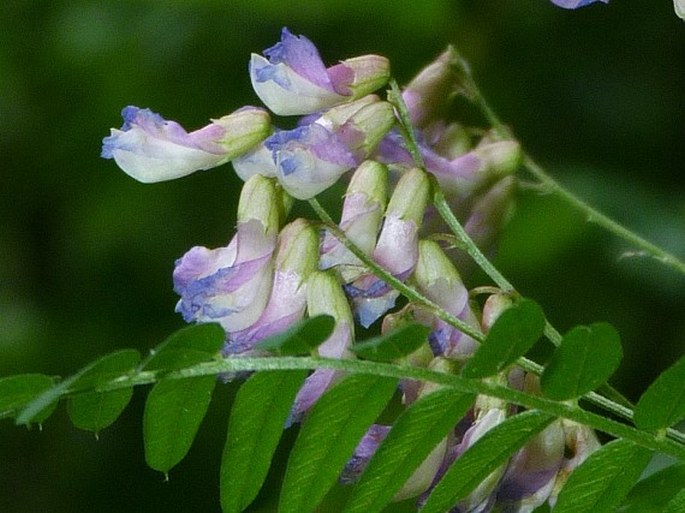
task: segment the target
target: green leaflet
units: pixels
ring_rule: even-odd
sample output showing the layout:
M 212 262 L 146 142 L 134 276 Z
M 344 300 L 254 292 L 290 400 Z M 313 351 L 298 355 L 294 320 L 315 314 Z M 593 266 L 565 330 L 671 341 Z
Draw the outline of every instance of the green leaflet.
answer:
M 366 340 L 360 343 L 353 345 L 350 349 L 360 357 L 369 360 L 385 362 L 391 362 L 399 359 L 417 350 L 422 344 L 426 343 L 426 338 L 430 332 L 430 328 L 417 323 L 409 323 L 389 333 L 381 336 Z
M 289 459 L 280 500 L 279 513 L 307 513 L 313 511 L 333 485 L 363 435 L 378 416 L 391 398 L 397 386 L 397 380 L 388 378 L 361 374 L 347 377 L 324 394 L 317 402 L 306 417 Z
M 326 315 L 320 315 L 300 321 L 285 331 L 270 337 L 259 343 L 255 347 L 256 349 L 269 351 L 279 356 L 298 355 L 308 354 L 328 339 L 332 333 L 335 326 L 335 320 L 332 316 Z
M 56 404 L 62 394 L 69 390 L 80 391 L 94 388 L 124 374 L 133 369 L 140 359 L 139 353 L 132 349 L 124 349 L 106 355 L 84 367 L 75 374 L 63 380 L 34 399 L 19 414 L 16 420 L 17 424 L 27 424 L 33 422 L 37 422 L 46 417 L 45 413 Z
M 635 408 L 634 415 L 634 422 L 641 429 L 660 429 L 673 425 L 685 417 L 685 355 L 672 366 L 660 375 L 647 389 L 640 398 Z
M 619 439 L 611 442 L 589 456 L 587 460 L 571 473 L 560 493 L 553 513 L 613 513 L 637 480 L 651 457 L 651 451 L 636 445 L 630 441 Z
M 254 374 L 239 390 L 233 405 L 229 422 L 227 439 L 222 457 L 220 486 L 222 511 L 226 513 L 238 513 L 248 506 L 255 498 L 265 479 L 273 456 L 295 397 L 307 374 L 307 371 L 266 371 Z
M 166 473 L 186 456 L 208 408 L 216 381 L 216 376 L 202 376 L 189 378 L 159 381 L 150 392 L 146 402 L 143 420 L 143 435 L 146 461 L 151 468 Z
M 675 464 L 658 471 L 637 483 L 630 492 L 621 506 L 617 511 L 619 513 L 661 513 L 669 502 L 676 496 L 678 492 L 685 489 L 685 464 Z
M 584 326 L 577 326 L 564 335 L 560 345 L 555 351 L 549 363 L 542 374 L 540 383 L 543 393 L 550 398 L 557 400 L 565 400 L 579 397 L 605 383 L 618 366 L 622 357 L 622 349 L 619 335 L 613 327 L 606 323 L 595 323 L 588 327 Z
M 130 400 L 133 393 L 133 386 L 105 392 L 89 390 L 69 397 L 67 405 L 67 411 L 72 422 L 75 426 L 81 429 L 97 432 L 113 423 L 119 416 Z M 72 384 L 72 388 L 86 387 L 91 388 L 99 386 L 118 376 L 125 375 L 137 365 L 140 359 L 138 352 L 133 350 L 127 350 L 102 357 L 94 365 Z
M 553 421 L 553 417 L 538 411 L 534 410 L 515 415 L 509 418 L 486 433 L 453 463 L 445 474 L 435 487 L 420 513 L 444 513 L 464 498 L 495 470 L 506 462 L 511 455 L 521 448 L 534 436 L 541 431 Z
M 40 394 L 53 386 L 53 379 L 48 376 L 40 374 L 23 374 L 19 375 L 10 376 L 0 379 L 0 419 L 2 418 L 14 416 L 18 410 L 33 400 Z M 48 414 L 52 412 L 51 409 Z
M 665 509 L 660 513 L 685 513 L 685 488 L 683 488 L 667 505 Z
M 472 395 L 459 394 L 450 389 L 441 389 L 433 392 L 417 400 L 401 414 L 369 463 L 360 480 L 353 490 L 352 495 L 343 513 L 367 513 L 380 512 L 393 498 L 432 451 L 465 414 L 475 399 Z
M 175 370 L 184 368 L 213 359 L 223 346 L 226 336 L 222 327 L 216 323 L 208 323 L 188 326 L 181 329 L 174 333 L 152 351 L 141 366 L 145 371 L 164 370 Z
M 462 375 L 467 378 L 479 378 L 493 375 L 513 363 L 527 352 L 542 335 L 545 324 L 544 313 L 538 304 L 529 299 L 522 299 L 503 311 L 489 331 L 485 340 L 478 349 L 472 358 L 468 360 L 462 371 Z

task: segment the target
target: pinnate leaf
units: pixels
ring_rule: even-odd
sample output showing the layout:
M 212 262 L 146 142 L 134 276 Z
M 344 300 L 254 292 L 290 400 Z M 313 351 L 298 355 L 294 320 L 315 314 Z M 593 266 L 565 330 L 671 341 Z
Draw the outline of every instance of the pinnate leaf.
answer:
M 371 513 L 381 511 L 393 498 L 436 446 L 460 420 L 472 404 L 475 398 L 471 395 L 457 393 L 451 389 L 442 389 L 420 398 L 405 410 L 396 420 L 391 430 L 370 461 L 345 508 L 343 513 Z
M 283 513 L 307 513 L 313 511 L 333 485 L 345 464 L 351 456 L 358 442 L 392 397 L 397 385 L 398 380 L 370 375 L 352 375 L 340 382 L 323 395 L 317 402 L 306 417 L 289 459 L 280 500 L 279 511 Z
M 221 349 L 225 341 L 225 331 L 218 323 L 203 323 L 182 328 L 170 336 L 153 350 L 142 366 L 145 371 L 164 370 L 176 370 L 192 366 L 213 359 Z
M 110 381 L 132 370 L 140 359 L 139 353 L 132 349 L 125 349 L 108 354 L 89 364 L 73 375 L 63 380 L 34 399 L 19 414 L 16 420 L 17 424 L 28 424 L 32 422 L 39 422 L 46 417 L 46 413 L 52 410 L 61 396 L 68 391 L 83 391 L 94 388 Z
M 21 408 L 34 399 L 40 394 L 53 386 L 53 379 L 48 376 L 40 374 L 24 374 L 11 376 L 0 379 L 0 418 L 15 416 L 17 410 Z
M 543 393 L 550 398 L 557 400 L 564 400 L 579 397 L 605 383 L 618 366 L 622 357 L 622 349 L 618 332 L 610 325 L 606 323 L 596 323 L 589 326 L 577 326 L 565 334 L 560 345 L 555 351 L 549 363 L 542 374 L 540 383 Z
M 673 425 L 685 417 L 685 355 L 672 366 L 655 379 L 643 394 L 636 405 L 634 413 L 634 421 L 637 426 L 643 429 L 660 429 Z
M 613 513 L 637 480 L 651 457 L 651 452 L 627 440 L 619 439 L 609 443 L 591 455 L 576 469 L 571 473 L 565 485 L 561 491 L 554 509 L 554 513 Z
M 151 468 L 166 473 L 184 458 L 190 448 L 201 423 L 207 411 L 216 382 L 216 377 L 212 375 L 179 379 L 167 379 L 159 381 L 150 392 L 146 402 L 143 420 L 143 435 L 146 461 Z
M 463 376 L 469 378 L 480 378 L 495 374 L 513 363 L 527 352 L 542 335 L 545 324 L 544 313 L 538 304 L 529 299 L 521 299 L 503 312 L 490 329 L 485 340 L 478 349 L 472 358 L 468 360 L 462 372 Z
M 256 345 L 255 349 L 266 350 L 281 356 L 309 354 L 330 337 L 335 327 L 335 320 L 332 316 L 326 315 L 321 315 L 305 319 L 291 326 L 288 330 L 268 338 Z
M 226 513 L 236 513 L 241 511 L 253 501 L 262 485 L 265 478 L 295 397 L 308 372 L 304 371 L 269 371 L 253 374 L 239 390 L 234 402 L 229 422 L 227 439 L 222 457 L 220 486 L 222 511 Z
M 399 359 L 417 350 L 421 345 L 425 343 L 427 337 L 430 332 L 430 328 L 417 323 L 408 323 L 393 331 L 384 335 L 366 340 L 349 348 L 360 357 L 369 360 L 385 362 L 391 362 Z
M 486 433 L 453 463 L 435 487 L 420 513 L 443 513 L 448 510 L 466 497 L 494 471 L 506 462 L 510 456 L 520 449 L 534 436 L 541 431 L 553 421 L 553 417 L 533 409 L 509 418 Z

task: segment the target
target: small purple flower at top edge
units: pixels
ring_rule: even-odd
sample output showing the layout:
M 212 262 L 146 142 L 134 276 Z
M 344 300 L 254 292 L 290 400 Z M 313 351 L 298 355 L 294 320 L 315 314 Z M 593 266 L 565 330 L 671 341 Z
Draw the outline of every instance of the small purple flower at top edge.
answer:
M 318 262 L 318 232 L 304 219 L 297 219 L 284 227 L 280 233 L 271 294 L 265 309 L 257 321 L 248 328 L 229 334 L 227 343 L 223 351 L 224 355 L 249 354 L 256 343 L 272 335 L 282 332 L 304 316 L 306 305 L 306 282 L 310 274 L 316 271 Z
M 256 175 L 246 183 L 242 190 L 238 211 L 238 228 L 236 234 L 227 247 L 211 250 L 204 247 L 194 247 L 181 258 L 177 260 L 173 275 L 174 289 L 181 297 L 176 308 L 187 322 L 219 322 L 227 333 L 247 328 L 257 320 L 266 306 L 273 280 L 273 255 L 280 221 L 279 192 L 272 180 Z
M 178 123 L 166 120 L 150 110 L 129 106 L 121 110 L 124 123 L 121 129 L 111 129 L 111 135 L 103 139 L 101 157 L 115 160 L 121 169 L 140 182 L 151 183 L 174 179 L 188 175 L 196 171 L 209 169 L 220 165 L 242 154 L 265 138 L 271 131 L 269 115 L 262 109 L 246 107 L 212 122 L 203 128 L 189 133 Z
M 314 44 L 306 37 L 293 35 L 287 28 L 283 28 L 280 42 L 263 52 L 267 58 L 257 54 L 252 54 L 249 68 L 252 84 L 255 91 L 268 108 L 278 115 L 301 115 L 314 113 L 361 97 L 383 86 L 390 77 L 389 62 L 386 58 L 375 55 L 364 56 L 346 60 L 330 68 L 326 68 Z
M 599 2 L 607 4 L 610 0 L 549 0 L 554 4 L 560 7 L 567 9 L 574 9 L 589 5 L 593 3 Z

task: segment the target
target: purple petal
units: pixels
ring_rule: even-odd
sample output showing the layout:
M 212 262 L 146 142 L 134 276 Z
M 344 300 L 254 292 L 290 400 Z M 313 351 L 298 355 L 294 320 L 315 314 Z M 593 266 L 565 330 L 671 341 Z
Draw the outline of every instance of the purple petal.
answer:
M 391 428 L 391 426 L 372 424 L 355 449 L 354 453 L 343 469 L 342 474 L 340 479 L 343 484 L 350 484 L 356 482 L 359 477 L 366 467 L 369 461 L 376 451 L 381 442 L 384 440 Z
M 592 4 L 592 3 L 601 2 L 606 4 L 610 0 L 551 0 L 551 2 L 560 7 L 567 9 L 574 9 Z

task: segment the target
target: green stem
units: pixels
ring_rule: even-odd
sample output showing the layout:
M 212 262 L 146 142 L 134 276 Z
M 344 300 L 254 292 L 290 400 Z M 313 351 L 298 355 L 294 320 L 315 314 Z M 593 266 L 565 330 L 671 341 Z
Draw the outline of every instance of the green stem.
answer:
M 174 371 L 145 371 L 121 377 L 99 387 L 101 392 L 141 385 L 154 383 L 160 379 L 178 379 L 219 374 L 228 372 L 309 369 L 326 368 L 356 373 L 425 381 L 451 387 L 461 392 L 486 395 L 530 409 L 536 409 L 555 416 L 572 420 L 616 437 L 628 439 L 644 447 L 664 453 L 685 461 L 685 445 L 670 438 L 661 438 L 627 425 L 584 410 L 577 405 L 566 402 L 559 402 L 532 395 L 484 380 L 474 380 L 421 368 L 358 360 L 334 359 L 302 357 L 279 357 L 261 358 L 243 357 L 245 358 L 231 358 L 200 364 L 187 368 Z
M 564 188 L 549 175 L 528 154 L 524 152 L 524 167 L 539 180 L 540 184 L 549 191 L 556 194 L 563 200 L 575 209 L 583 213 L 588 221 L 596 224 L 640 250 L 645 254 L 661 262 L 665 265 L 685 275 L 685 263 L 677 257 L 652 243 L 603 214 Z M 497 133 L 506 138 L 512 138 L 513 134 L 490 106 L 475 81 L 467 63 L 459 54 L 452 64 L 460 70 L 466 91 L 471 100 L 477 105 L 486 119 L 493 127 Z

